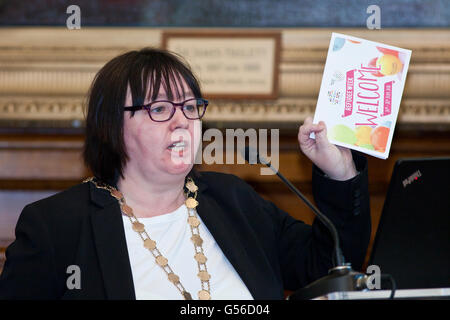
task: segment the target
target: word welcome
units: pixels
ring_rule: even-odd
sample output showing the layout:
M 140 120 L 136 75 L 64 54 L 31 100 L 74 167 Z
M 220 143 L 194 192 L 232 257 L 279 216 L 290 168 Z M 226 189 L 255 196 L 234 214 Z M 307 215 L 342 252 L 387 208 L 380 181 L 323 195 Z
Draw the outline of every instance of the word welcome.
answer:
M 354 125 L 360 125 L 375 126 L 378 124 L 374 121 L 379 117 L 380 100 L 382 102 L 383 110 L 380 116 L 385 116 L 391 114 L 392 88 L 392 81 L 382 84 L 378 84 L 379 78 L 373 74 L 381 70 L 381 66 L 375 67 L 361 65 L 359 69 L 351 70 L 346 73 L 346 89 L 344 113 L 341 117 L 347 117 L 353 115 L 354 98 L 356 101 L 356 109 L 355 113 L 360 115 L 358 122 Z M 385 93 L 384 98 L 380 93 L 381 87 Z

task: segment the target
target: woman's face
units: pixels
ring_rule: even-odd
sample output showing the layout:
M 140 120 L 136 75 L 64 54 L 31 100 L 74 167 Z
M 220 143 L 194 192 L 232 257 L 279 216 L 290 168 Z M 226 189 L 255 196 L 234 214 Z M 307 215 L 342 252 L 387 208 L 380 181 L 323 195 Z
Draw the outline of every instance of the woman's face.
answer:
M 132 118 L 131 116 L 132 112 L 125 111 L 124 118 L 124 141 L 129 159 L 126 164 L 125 173 L 130 169 L 138 172 L 152 181 L 167 182 L 174 181 L 185 177 L 192 168 L 196 154 L 200 144 L 201 138 L 201 120 L 188 120 L 182 112 L 180 107 L 176 107 L 176 111 L 171 119 L 165 122 L 156 122 L 151 120 L 146 110 L 137 111 Z M 178 88 L 178 92 L 183 92 L 180 87 L 183 86 L 186 96 L 172 102 L 182 102 L 189 99 L 194 98 L 193 93 L 184 81 L 181 83 L 177 83 Z M 169 100 L 162 84 L 156 100 Z M 126 106 L 132 106 L 132 97 L 128 88 L 126 102 Z M 183 142 L 174 148 L 175 142 Z M 144 103 L 146 104 L 151 102 L 149 97 Z M 173 93 L 173 98 L 177 95 Z

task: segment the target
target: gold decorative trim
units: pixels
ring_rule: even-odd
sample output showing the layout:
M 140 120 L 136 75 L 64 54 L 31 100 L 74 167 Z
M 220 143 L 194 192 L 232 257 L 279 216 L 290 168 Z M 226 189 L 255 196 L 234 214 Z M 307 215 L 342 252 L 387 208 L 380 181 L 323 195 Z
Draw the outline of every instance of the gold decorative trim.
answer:
M 70 98 L 65 97 L 57 98 L 35 97 L 0 97 L 0 119 L 5 120 L 84 120 L 84 100 L 78 97 Z
M 303 122 L 306 117 L 313 116 L 317 101 L 313 99 L 284 98 L 272 101 L 229 101 L 222 100 L 212 101 L 204 118 L 204 123 L 215 122 L 242 122 L 246 123 L 259 122 L 265 123 L 276 122 L 298 123 Z M 40 121 L 44 120 L 61 121 L 76 121 L 76 126 L 80 126 L 84 120 L 84 107 L 85 103 L 83 99 L 76 97 L 69 98 L 65 97 L 53 97 L 49 98 L 37 97 L 0 97 L 0 120 L 7 121 L 31 120 Z M 450 124 L 450 101 L 446 99 L 404 99 L 400 108 L 398 119 L 400 123 L 431 123 Z

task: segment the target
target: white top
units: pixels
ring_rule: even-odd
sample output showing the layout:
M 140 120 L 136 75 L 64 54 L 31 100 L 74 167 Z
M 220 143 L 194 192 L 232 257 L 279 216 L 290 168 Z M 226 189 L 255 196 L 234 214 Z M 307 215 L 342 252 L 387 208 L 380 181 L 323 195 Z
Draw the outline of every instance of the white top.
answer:
M 157 247 L 163 256 L 167 258 L 170 268 L 180 277 L 180 281 L 186 290 L 191 293 L 193 299 L 198 300 L 198 293 L 201 289 L 201 281 L 198 277 L 198 264 L 194 258 L 195 250 L 194 245 L 190 239 L 192 235 L 190 227 L 187 222 L 188 208 L 184 204 L 173 212 L 149 218 L 138 218 L 139 222 L 143 223 L 150 238 L 156 241 Z M 173 283 L 169 281 L 165 272 L 156 262 L 151 252 L 143 247 L 143 242 L 138 233 L 134 231 L 129 218 L 123 215 L 124 227 L 135 290 L 136 300 L 179 300 L 184 298 Z M 203 247 L 204 253 L 207 258 L 206 264 L 208 272 L 211 276 L 210 283 L 211 300 L 249 300 L 253 299 L 249 291 L 212 236 L 198 214 L 201 223 L 198 230 L 203 241 Z

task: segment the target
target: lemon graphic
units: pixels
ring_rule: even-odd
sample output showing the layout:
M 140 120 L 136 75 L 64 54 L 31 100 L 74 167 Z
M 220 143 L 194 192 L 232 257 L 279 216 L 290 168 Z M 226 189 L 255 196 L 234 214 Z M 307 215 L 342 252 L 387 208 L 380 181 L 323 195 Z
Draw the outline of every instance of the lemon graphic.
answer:
M 401 71 L 403 67 L 402 63 L 397 56 L 392 55 L 388 54 L 386 54 L 377 59 L 376 65 L 377 67 L 381 67 L 380 73 L 384 75 L 393 75 Z
M 358 126 L 355 133 L 357 140 L 356 144 L 359 146 L 370 144 L 371 144 L 371 140 L 370 140 L 372 129 L 370 126 Z

